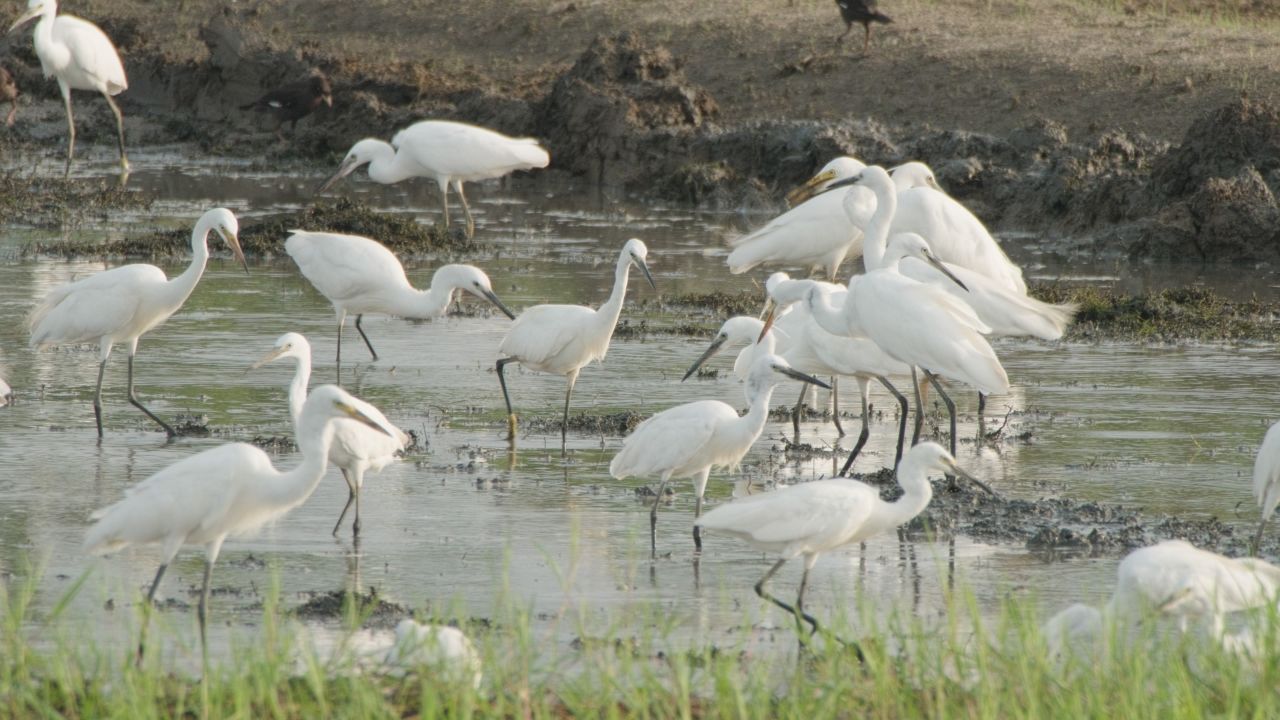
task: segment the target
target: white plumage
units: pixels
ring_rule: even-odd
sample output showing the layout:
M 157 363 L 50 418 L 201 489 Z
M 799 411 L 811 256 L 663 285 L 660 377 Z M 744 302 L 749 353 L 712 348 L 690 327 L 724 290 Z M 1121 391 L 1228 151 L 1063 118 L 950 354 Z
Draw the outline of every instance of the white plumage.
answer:
M 386 653 L 384 663 L 390 668 L 406 671 L 424 667 L 447 682 L 460 682 L 468 684 L 474 689 L 478 689 L 482 681 L 482 662 L 479 654 L 470 640 L 461 630 L 449 626 L 420 623 L 411 619 L 404 619 L 395 627 L 395 643 Z
M 347 419 L 334 420 L 333 438 L 328 455 L 329 461 L 340 469 L 349 489 L 349 498 L 332 530 L 335 536 L 349 508 L 354 504 L 353 536 L 358 536 L 360 529 L 360 496 L 365 472 L 369 470 L 376 472 L 393 462 L 409 442 L 410 437 L 393 424 L 373 405 L 366 403 L 361 408 L 381 429 L 374 429 L 363 423 Z M 289 358 L 295 360 L 295 373 L 289 387 L 288 398 L 291 419 L 297 432 L 306 397 L 311 370 L 311 346 L 304 336 L 290 332 L 279 337 L 274 345 L 274 349 L 254 364 L 254 368 L 275 360 Z
M 1280 423 L 1272 425 L 1267 432 L 1256 456 L 1253 474 L 1253 495 L 1261 510 L 1261 522 L 1253 543 L 1253 553 L 1257 554 L 1264 528 L 1280 502 Z

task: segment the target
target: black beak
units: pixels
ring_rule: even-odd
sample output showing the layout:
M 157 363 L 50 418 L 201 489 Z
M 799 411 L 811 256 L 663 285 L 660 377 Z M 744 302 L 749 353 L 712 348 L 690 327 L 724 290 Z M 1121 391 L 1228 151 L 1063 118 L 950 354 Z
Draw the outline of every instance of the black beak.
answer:
M 719 352 L 728 338 L 724 335 L 718 335 L 704 352 L 690 367 L 682 378 L 682 382 L 691 376 L 709 359 Z

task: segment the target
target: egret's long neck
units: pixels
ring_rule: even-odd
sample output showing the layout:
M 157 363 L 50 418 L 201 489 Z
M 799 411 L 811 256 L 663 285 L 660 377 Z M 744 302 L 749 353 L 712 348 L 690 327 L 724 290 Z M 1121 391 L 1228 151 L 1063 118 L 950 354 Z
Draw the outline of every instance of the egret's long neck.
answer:
M 873 188 L 877 203 L 876 208 L 867 226 L 864 238 L 863 249 L 864 268 L 868 271 L 878 269 L 883 266 L 889 231 L 897 209 L 897 192 L 895 187 L 890 183 L 877 186 Z
M 295 436 L 302 456 L 302 462 L 296 467 L 279 475 L 273 480 L 262 484 L 258 492 L 258 500 L 264 509 L 277 514 L 301 505 L 313 492 L 323 477 L 328 465 L 328 454 L 335 426 L 328 417 L 322 419 L 303 417 Z
M 70 63 L 70 51 L 64 43 L 55 43 L 53 36 L 53 27 L 55 22 L 56 8 L 50 4 L 46 4 L 44 12 L 34 29 L 34 44 L 37 55 L 41 60 L 43 72 L 46 77 L 51 76 L 55 70 L 65 67 Z
M 398 154 L 391 145 L 385 143 L 379 146 L 376 157 L 369 163 L 368 172 L 370 179 L 382 184 L 393 184 L 414 176 L 415 164 L 404 155 Z
M 909 466 L 905 459 L 898 472 L 899 482 L 904 490 L 904 494 L 894 502 L 883 502 L 879 512 L 874 513 L 867 523 L 875 523 L 875 528 L 871 531 L 876 534 L 888 531 L 909 522 L 923 512 L 932 499 L 932 487 L 924 470 Z
M 200 222 L 193 231 L 191 242 L 193 257 L 191 263 L 184 272 L 167 282 L 164 289 L 166 306 L 173 312 L 185 302 L 192 292 L 204 273 L 209 256 L 209 251 L 207 245 L 207 237 L 211 229 L 207 224 Z
M 742 432 L 749 435 L 752 443 L 762 433 L 768 417 L 769 405 L 775 384 L 771 382 L 761 386 L 748 388 L 749 411 L 737 421 Z
M 306 399 L 311 368 L 310 352 L 304 356 L 297 357 L 295 373 L 289 387 L 288 397 L 291 417 L 296 434 L 298 433 L 302 407 Z
M 618 321 L 627 289 L 631 264 L 630 257 L 625 253 L 619 257 L 615 272 L 615 282 L 610 297 L 597 309 L 597 322 L 608 326 L 611 334 Z
M 819 326 L 828 333 L 839 336 L 844 336 L 848 333 L 846 320 L 844 316 L 843 307 L 838 307 L 832 303 L 830 295 L 823 292 L 812 292 L 807 304 L 810 315 Z

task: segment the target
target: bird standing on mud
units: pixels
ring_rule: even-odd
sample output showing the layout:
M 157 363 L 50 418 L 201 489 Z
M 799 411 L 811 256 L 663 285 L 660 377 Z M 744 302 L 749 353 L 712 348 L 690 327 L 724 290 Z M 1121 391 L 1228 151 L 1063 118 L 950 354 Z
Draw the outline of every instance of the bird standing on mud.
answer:
M 53 76 L 58 82 L 67 113 L 69 135 L 65 175 L 69 175 L 75 145 L 75 129 L 71 100 L 71 90 L 91 90 L 101 93 L 115 116 L 117 123 L 121 171 L 128 174 L 129 166 L 125 152 L 122 113 L 112 97 L 127 89 L 128 84 L 120 57 L 111 41 L 102 30 L 92 23 L 68 14 L 57 16 L 57 0 L 29 0 L 27 11 L 10 26 L 9 33 L 39 16 L 34 33 L 34 46 L 46 77 Z
M 837 5 L 846 24 L 846 31 L 836 38 L 837 43 L 841 43 L 851 30 L 854 23 L 861 23 L 864 27 L 864 54 L 869 53 L 869 43 L 870 27 L 873 22 L 888 24 L 893 22 L 890 17 L 878 11 L 878 0 L 835 0 Z
M 330 82 L 324 75 L 317 73 L 304 80 L 288 83 L 266 93 L 253 102 L 240 106 L 240 110 L 253 110 L 272 114 L 277 121 L 273 132 L 281 142 L 286 141 L 280 129 L 286 121 L 291 123 L 291 133 L 296 131 L 297 121 L 311 114 L 323 104 L 331 109 L 333 103 Z
M 369 178 L 378 183 L 391 184 L 413 177 L 435 178 L 441 193 L 444 228 L 449 227 L 448 192 L 450 185 L 456 190 L 467 218 L 466 236 L 474 236 L 474 221 L 463 190 L 463 182 L 502 177 L 514 171 L 548 167 L 550 156 L 533 138 L 512 138 L 488 129 L 458 122 L 429 120 L 416 123 L 396 134 L 390 144 L 376 138 L 367 138 L 356 143 L 349 151 L 336 173 L 319 188 L 318 192 L 324 192 L 363 164 L 369 164 Z
M 18 101 L 19 91 L 16 83 L 6 68 L 0 65 L 0 102 L 7 102 L 11 103 L 11 109 L 6 117 L 5 124 L 8 127 L 12 127 L 15 121 L 16 113 L 18 109 Z

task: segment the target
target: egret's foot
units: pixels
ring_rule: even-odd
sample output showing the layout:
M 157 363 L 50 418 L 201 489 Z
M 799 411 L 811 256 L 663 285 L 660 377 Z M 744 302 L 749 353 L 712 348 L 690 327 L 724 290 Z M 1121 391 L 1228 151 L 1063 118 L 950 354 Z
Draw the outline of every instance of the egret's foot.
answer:
M 517 427 L 517 416 L 513 413 L 508 416 L 508 440 L 515 440 Z

